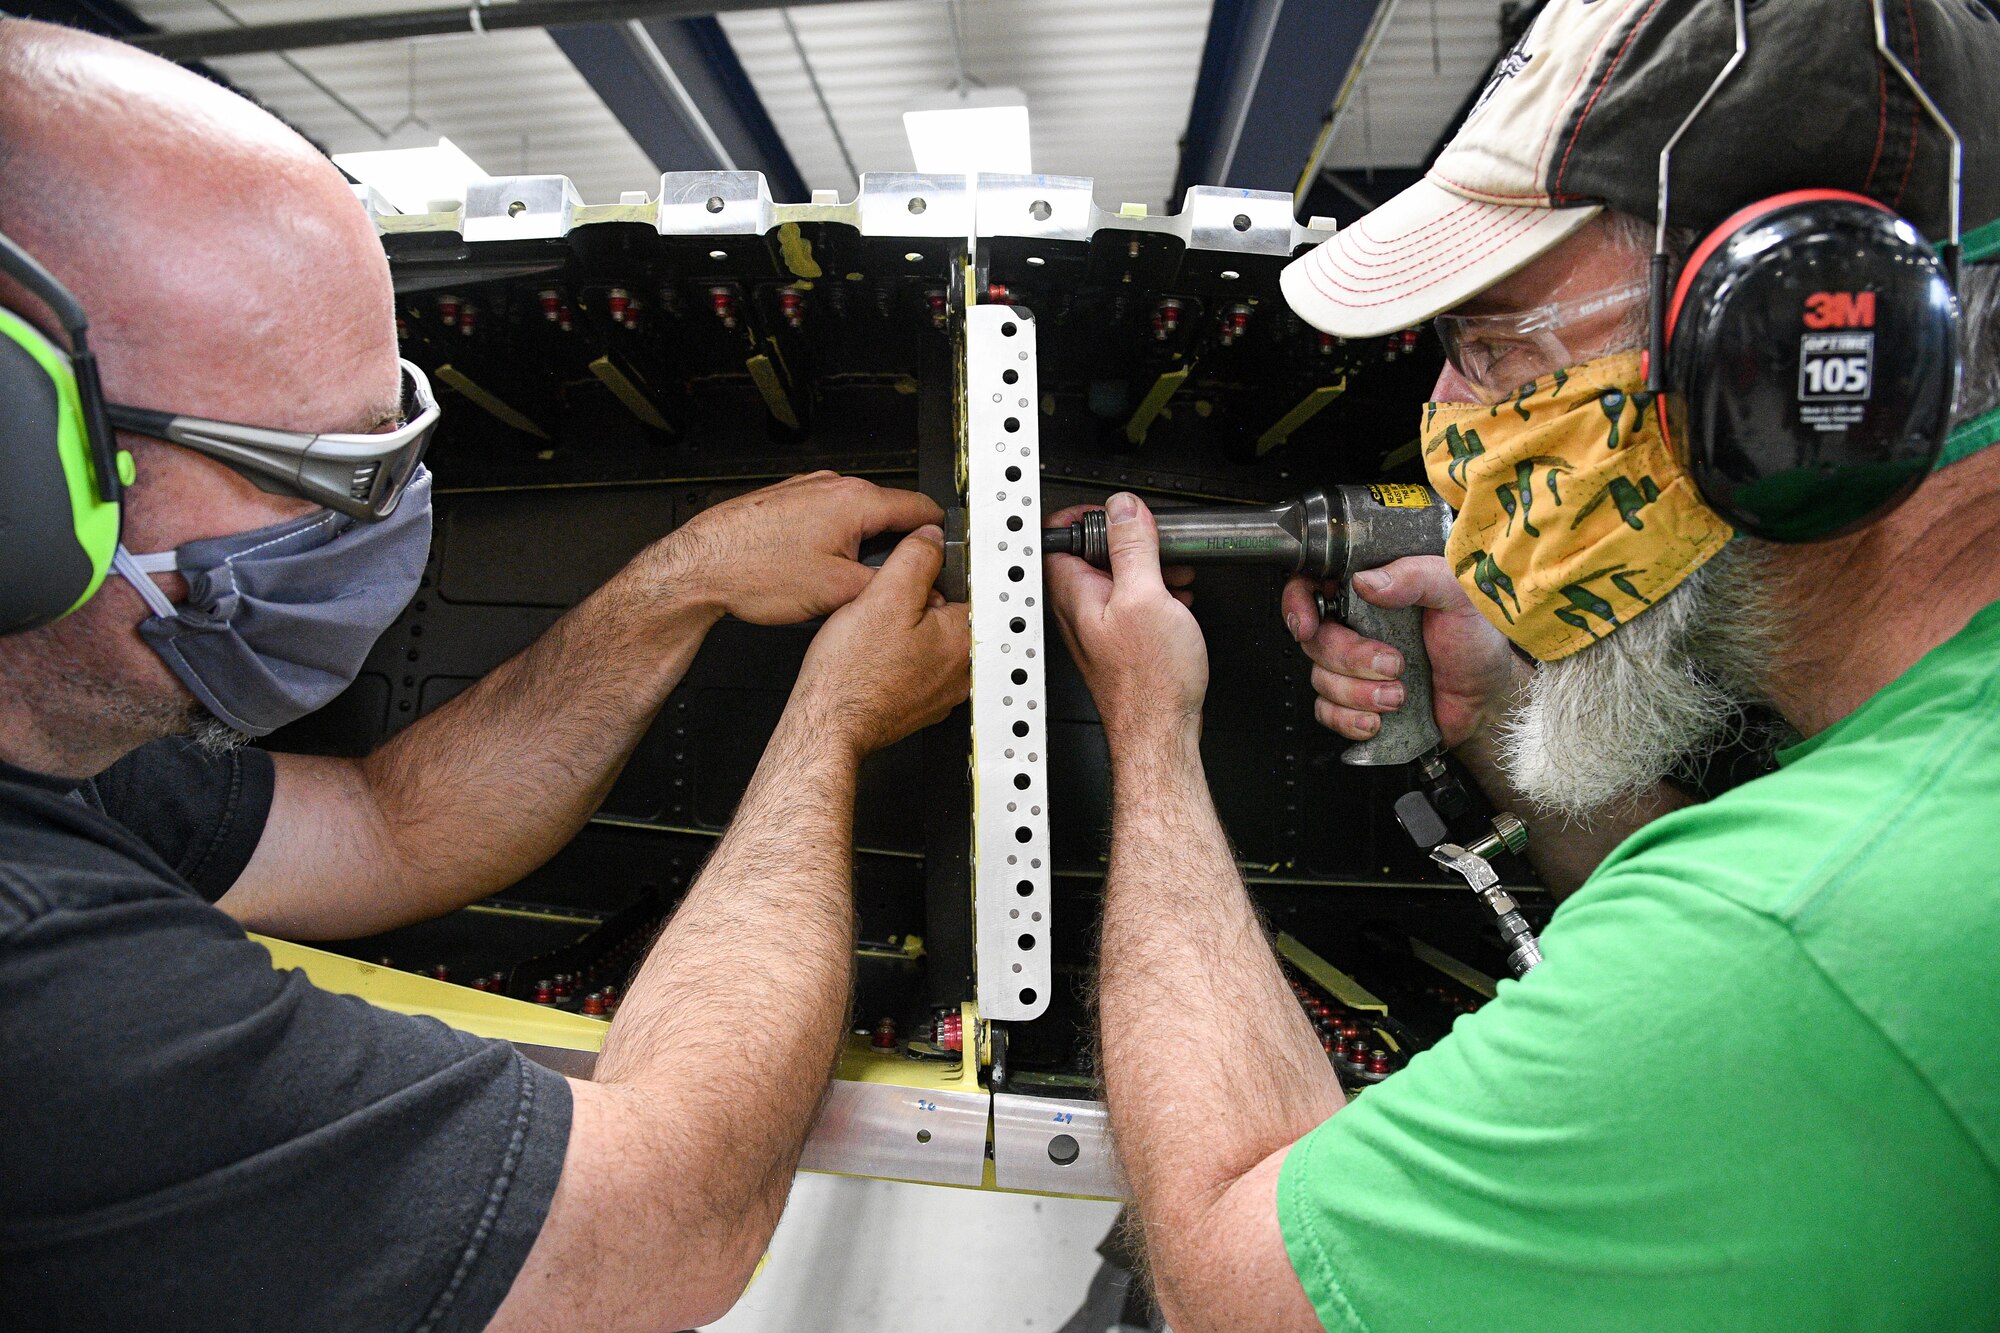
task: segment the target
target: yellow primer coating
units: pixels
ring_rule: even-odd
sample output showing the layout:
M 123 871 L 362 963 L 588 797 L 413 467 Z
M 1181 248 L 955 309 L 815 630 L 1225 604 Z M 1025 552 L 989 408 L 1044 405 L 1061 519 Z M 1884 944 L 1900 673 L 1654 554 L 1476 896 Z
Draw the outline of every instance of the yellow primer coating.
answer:
M 638 420 L 654 429 L 671 432 L 669 424 L 639 388 L 611 360 L 608 354 L 599 357 L 590 363 L 590 370 Z
M 823 270 L 814 257 L 810 241 L 803 236 L 797 223 L 790 222 L 779 225 L 778 238 L 782 257 L 788 269 L 795 277 L 803 279 L 815 279 L 823 276 Z
M 1347 383 L 1344 377 L 1336 383 L 1316 388 L 1262 434 L 1256 442 L 1256 451 L 1259 457 L 1286 441 L 1290 435 L 1347 391 Z
M 550 439 L 549 435 L 528 417 L 470 379 L 462 372 L 449 364 L 439 366 L 433 376 L 495 418 L 516 429 L 545 440 Z
M 1135 445 L 1142 444 L 1150 427 L 1188 377 L 1194 367 L 1191 363 L 1178 369 L 1164 373 L 1142 401 L 1126 425 L 1124 432 L 1128 442 Z
M 608 1022 L 371 964 L 315 948 L 252 934 L 248 937 L 268 949 L 276 968 L 298 970 L 320 989 L 357 996 L 378 1007 L 405 1014 L 426 1015 L 474 1035 L 525 1044 L 593 1052 L 600 1050 Z
M 1346 1006 L 1353 1009 L 1374 1011 L 1386 1015 L 1389 1007 L 1351 977 L 1333 966 L 1289 934 L 1279 934 L 1276 944 L 1279 954 Z

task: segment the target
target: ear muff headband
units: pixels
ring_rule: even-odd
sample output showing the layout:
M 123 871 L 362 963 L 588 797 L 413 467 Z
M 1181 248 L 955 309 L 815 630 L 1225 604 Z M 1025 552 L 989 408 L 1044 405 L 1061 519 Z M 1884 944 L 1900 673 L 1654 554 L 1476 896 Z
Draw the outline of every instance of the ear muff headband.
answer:
M 73 612 L 96 592 L 108 571 L 119 537 L 120 505 L 99 498 L 81 392 L 68 355 L 28 322 L 0 308 L 0 415 L 0 572 L 0 634 L 35 628 Z

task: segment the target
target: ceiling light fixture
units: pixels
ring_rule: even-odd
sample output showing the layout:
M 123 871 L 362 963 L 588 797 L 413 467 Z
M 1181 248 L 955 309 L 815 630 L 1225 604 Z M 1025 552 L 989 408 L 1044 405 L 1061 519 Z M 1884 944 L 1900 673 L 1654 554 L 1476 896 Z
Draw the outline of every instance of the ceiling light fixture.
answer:
M 1019 88 L 988 88 L 967 87 L 917 97 L 902 116 L 918 172 L 940 174 L 1032 174 L 1029 116 L 1025 97 Z
M 448 211 L 463 202 L 468 181 L 488 179 L 488 173 L 447 138 L 439 137 L 434 146 L 387 149 L 334 155 L 333 162 L 353 178 L 369 186 L 404 214 Z

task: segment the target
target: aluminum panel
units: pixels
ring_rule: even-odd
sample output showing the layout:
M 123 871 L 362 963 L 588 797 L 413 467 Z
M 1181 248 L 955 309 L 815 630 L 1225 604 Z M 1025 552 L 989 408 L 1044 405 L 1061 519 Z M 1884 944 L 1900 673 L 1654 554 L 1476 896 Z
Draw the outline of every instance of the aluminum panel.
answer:
M 1048 1006 L 1051 975 L 1049 932 L 1051 910 L 1045 731 L 1042 566 L 1037 546 L 1041 524 L 1035 324 L 1025 308 L 979 304 L 967 311 L 965 355 L 967 542 L 973 648 L 971 704 L 974 762 L 973 880 L 977 992 L 981 1014 L 989 1020 L 1020 1021 L 1038 1017 Z
M 1107 1110 L 1103 1102 L 996 1093 L 992 1096 L 995 1185 L 1000 1188 L 1116 1199 L 1127 1197 L 1128 1192 L 1112 1139 Z
M 801 1169 L 952 1185 L 978 1185 L 983 1182 L 989 1101 L 987 1093 L 911 1088 L 893 1084 L 832 1081 L 799 1163 Z

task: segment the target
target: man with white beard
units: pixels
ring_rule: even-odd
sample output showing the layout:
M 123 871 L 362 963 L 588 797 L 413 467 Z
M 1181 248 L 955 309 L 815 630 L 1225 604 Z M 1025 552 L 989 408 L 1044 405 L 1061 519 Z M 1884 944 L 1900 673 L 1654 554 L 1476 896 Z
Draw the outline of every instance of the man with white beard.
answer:
M 1287 301 L 1319 330 L 1359 339 L 1436 318 L 1450 362 L 1419 422 L 1428 479 L 1457 512 L 1445 559 L 1404 560 L 1356 580 L 1377 605 L 1423 607 L 1439 729 L 1493 797 L 1528 817 L 1543 878 L 1566 896 L 1541 939 L 1542 963 L 1350 1106 L 1274 959 L 1209 796 L 1199 746 L 1208 661 L 1198 626 L 1160 574 L 1156 526 L 1134 495 L 1106 501 L 1110 574 L 1065 555 L 1048 561 L 1050 602 L 1105 724 L 1114 796 L 1097 987 L 1106 1096 L 1162 1312 L 1175 1330 L 1990 1329 L 2000 1317 L 2000 904 L 1985 843 L 2000 826 L 2000 558 L 2000 179 L 2000 15 L 1987 0 L 1549 0 L 1424 179 L 1286 269 Z M 1396 652 L 1317 619 L 1300 584 L 1284 610 L 1313 663 L 1320 722 L 1358 740 L 1404 701 Z M 1796 732 L 1769 774 L 1699 802 L 1668 779 L 1719 742 L 1754 700 Z M 1675 289 L 1652 263 L 1654 217 L 1700 232 Z M 1966 264 L 1952 290 L 1927 242 L 1955 237 L 1962 203 Z M 1963 192 L 1955 153 L 1940 117 L 1964 133 Z

